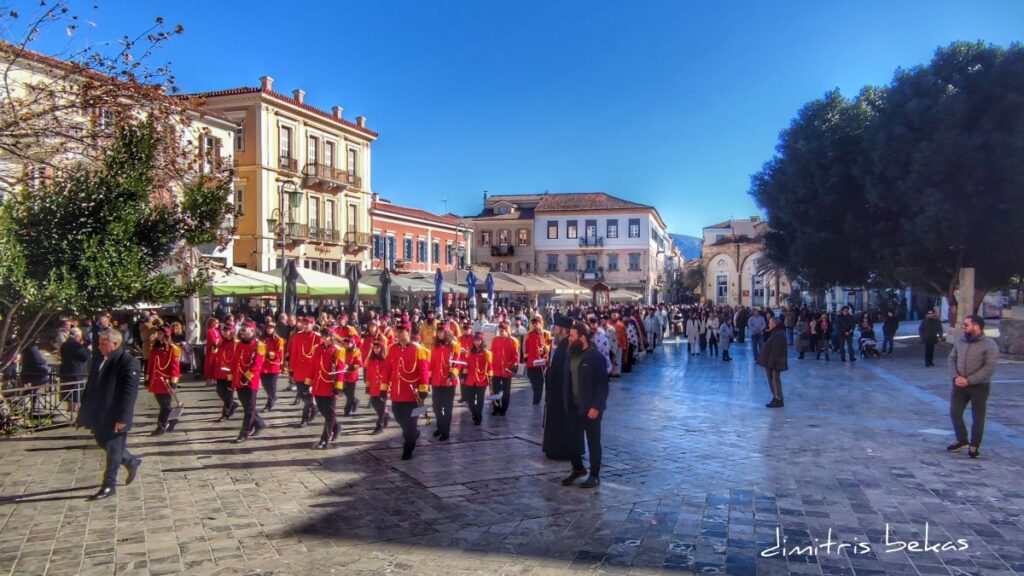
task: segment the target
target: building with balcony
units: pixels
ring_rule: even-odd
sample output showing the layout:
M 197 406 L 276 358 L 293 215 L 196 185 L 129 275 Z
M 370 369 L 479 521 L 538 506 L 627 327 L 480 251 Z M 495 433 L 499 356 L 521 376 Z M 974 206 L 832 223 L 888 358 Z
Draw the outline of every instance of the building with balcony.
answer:
M 657 302 L 666 282 L 666 263 L 672 255 L 665 224 L 655 207 L 620 199 L 602 192 L 584 193 L 544 194 L 533 209 L 535 246 L 534 250 L 535 268 L 538 274 L 551 274 L 589 287 L 600 281 L 616 289 L 621 288 L 643 294 L 645 302 Z
M 785 301 L 792 291 L 790 280 L 783 274 L 772 269 L 763 259 L 763 242 L 762 237 L 768 225 L 755 216 L 747 219 L 732 219 L 703 228 L 703 245 L 701 257 L 704 273 L 703 296 L 705 300 L 717 305 L 757 307 L 778 306 Z
M 371 148 L 379 134 L 367 128 L 364 116 L 351 121 L 344 118 L 342 108 L 335 105 L 329 113 L 306 103 L 304 90 L 295 89 L 290 97 L 274 90 L 272 77 L 263 76 L 258 87 L 245 87 L 188 95 L 192 102 L 215 111 L 239 124 L 233 136 L 236 173 L 236 238 L 234 248 L 234 264 L 261 271 L 283 267 L 283 258 L 296 261 L 299 266 L 335 275 L 344 275 L 347 263 L 359 263 L 365 268 L 370 265 Z
M 519 275 L 543 272 L 537 270 L 534 249 L 535 228 L 534 221 L 534 210 L 545 195 L 489 195 L 485 191 L 483 210 L 475 216 L 467 218 L 474 229 L 474 250 L 472 265 L 486 267 L 493 271 L 499 271 Z
M 473 244 L 473 228 L 453 214 L 439 215 L 418 209 L 394 204 L 374 194 L 370 211 L 372 235 L 369 239 L 372 245 L 371 269 L 388 269 L 398 271 L 432 272 L 439 268 L 444 272 L 465 268 L 471 260 Z

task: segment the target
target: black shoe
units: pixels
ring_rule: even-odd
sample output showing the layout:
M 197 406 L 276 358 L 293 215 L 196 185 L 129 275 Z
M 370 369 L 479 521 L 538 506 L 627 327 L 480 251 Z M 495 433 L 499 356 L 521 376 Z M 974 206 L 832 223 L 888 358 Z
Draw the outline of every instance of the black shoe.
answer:
M 264 414 L 268 413 L 272 411 L 272 407 L 270 406 L 265 406 L 260 412 Z
M 581 488 L 586 489 L 595 488 L 600 485 L 600 480 L 598 477 L 591 475 L 578 486 Z
M 89 501 L 96 501 L 108 498 L 116 494 L 115 488 L 107 486 L 103 486 L 98 492 L 91 496 L 86 499 Z
M 302 420 L 294 427 L 299 428 L 305 428 L 308 424 L 309 423 L 305 420 Z
M 239 435 L 233 442 L 236 444 L 241 444 L 247 441 L 247 437 L 244 435 Z
M 316 444 L 314 445 L 314 449 L 322 450 L 327 448 L 327 442 L 321 440 Z
M 382 433 L 383 429 L 380 425 L 377 425 L 371 433 L 371 435 L 376 435 Z
M 256 426 L 250 436 L 254 438 L 260 436 L 264 430 L 266 426 Z
M 439 441 L 448 441 L 449 439 L 449 434 L 440 434 L 438 438 Z
M 225 421 L 227 418 L 227 416 L 223 414 L 215 421 L 215 423 L 219 423 Z
M 587 471 L 584 469 L 576 470 L 578 469 L 573 469 L 568 476 L 564 478 L 561 482 L 563 486 L 568 486 L 573 484 L 577 479 L 586 475 Z
M 233 402 L 226 415 L 229 420 L 236 412 L 240 406 L 237 402 Z
M 154 437 L 163 435 L 166 431 L 166 429 L 162 426 L 158 425 L 156 429 L 151 432 L 150 435 Z
M 767 404 L 766 403 L 766 407 L 771 408 L 780 408 L 784 406 L 784 402 L 774 399 L 772 401 Z
M 978 447 L 972 446 L 968 449 L 968 454 L 970 458 L 977 458 L 980 456 L 979 449 Z
M 440 436 L 441 436 L 441 431 L 439 430 L 435 430 L 432 435 L 436 438 Z
M 332 432 L 332 436 L 331 440 L 334 441 L 338 439 L 341 435 L 341 424 L 337 424 L 333 427 Z
M 136 479 L 138 472 L 140 466 L 142 462 L 142 457 L 134 457 L 129 463 L 125 465 L 128 474 L 126 478 L 125 485 L 130 485 Z
M 173 432 L 178 422 L 178 420 L 171 420 L 170 422 L 169 420 L 166 430 L 168 432 Z
M 407 449 L 402 451 L 401 460 L 410 460 L 412 456 L 412 451 Z
M 968 442 L 961 442 L 957 442 L 947 446 L 946 450 L 952 452 L 957 451 L 969 445 Z
M 473 419 L 473 424 L 476 426 L 480 426 L 482 423 L 482 419 Z
M 540 400 L 534 400 L 532 404 L 534 405 L 538 405 L 540 404 Z

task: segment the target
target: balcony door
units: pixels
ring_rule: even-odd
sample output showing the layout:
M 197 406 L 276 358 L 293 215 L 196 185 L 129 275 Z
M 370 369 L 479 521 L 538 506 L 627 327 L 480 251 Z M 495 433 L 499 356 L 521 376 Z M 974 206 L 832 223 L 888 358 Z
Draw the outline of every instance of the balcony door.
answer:
M 307 142 L 307 164 L 317 164 L 319 160 L 319 139 L 310 135 Z
M 317 229 L 319 229 L 319 221 L 320 199 L 312 196 L 309 198 L 308 213 L 308 225 L 310 234 L 314 234 Z
M 327 231 L 331 231 L 335 230 L 335 201 L 327 199 L 329 200 L 325 200 L 324 217 L 324 227 Z

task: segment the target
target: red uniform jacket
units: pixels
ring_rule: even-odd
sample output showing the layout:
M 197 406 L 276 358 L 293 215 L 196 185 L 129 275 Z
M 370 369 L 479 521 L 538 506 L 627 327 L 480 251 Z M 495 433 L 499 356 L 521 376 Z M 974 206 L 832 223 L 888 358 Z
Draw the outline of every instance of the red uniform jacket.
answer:
M 436 387 L 449 387 L 455 385 L 454 378 L 458 378 L 459 368 L 457 365 L 453 365 L 452 360 L 461 360 L 461 346 L 454 343 L 450 345 L 440 346 L 436 345 L 430 355 L 430 385 Z
M 312 379 L 316 374 L 316 365 L 314 361 L 314 356 L 321 341 L 321 336 L 311 332 L 294 333 L 289 339 L 287 345 L 289 361 L 289 367 L 294 381 L 308 385 L 312 383 Z
M 311 392 L 314 397 L 326 397 L 334 395 L 343 388 L 343 377 L 344 365 L 342 361 L 342 351 L 340 347 L 329 342 L 324 342 L 316 346 L 313 353 L 313 364 L 315 372 L 310 379 L 312 388 Z
M 237 348 L 238 344 L 237 340 L 223 340 L 218 348 L 216 367 L 217 380 L 226 380 L 231 381 L 233 378 L 233 371 L 237 355 Z
M 359 370 L 363 364 L 363 357 L 359 347 L 355 347 L 351 350 L 341 348 L 341 356 L 344 368 L 343 379 L 344 383 L 356 383 L 359 378 Z
M 467 356 L 467 370 L 466 385 L 474 387 L 486 387 L 490 385 L 492 373 L 492 352 L 486 349 L 479 352 L 470 349 Z
M 372 397 L 377 397 L 380 395 L 382 384 L 386 384 L 386 361 L 383 359 L 368 358 L 365 363 L 365 374 L 364 378 L 366 385 L 367 393 Z
M 379 329 L 375 334 L 372 335 L 368 332 L 363 335 L 360 342 L 359 346 L 362 356 L 364 359 L 368 358 L 370 353 L 373 341 L 375 340 L 380 333 Z
M 203 374 L 205 379 L 212 380 L 223 379 L 223 375 L 219 373 L 219 367 L 217 363 L 217 357 L 222 339 L 219 329 L 214 328 L 209 328 L 206 334 L 206 341 L 204 359 L 204 367 Z
M 181 348 L 172 344 L 169 348 L 154 346 L 151 351 L 147 366 L 147 372 L 149 383 L 149 390 L 154 394 L 170 394 L 172 385 L 177 385 L 180 375 L 180 362 Z
M 386 369 L 386 386 L 391 395 L 393 402 L 413 402 L 417 400 L 419 392 L 428 393 L 429 371 L 429 352 L 423 346 L 413 343 L 406 345 L 396 343 L 390 347 L 385 361 Z
M 264 336 L 261 341 L 263 342 L 266 353 L 262 368 L 260 374 L 280 374 L 285 353 L 285 340 L 276 334 L 271 336 Z
M 254 338 L 247 343 L 241 341 L 237 342 L 237 351 L 231 387 L 235 389 L 247 387 L 253 390 L 258 390 L 260 386 L 260 375 L 265 355 L 265 346 L 261 340 Z
M 551 341 L 551 337 L 549 332 L 542 330 L 539 332 L 532 330 L 526 334 L 524 346 L 526 357 L 526 364 L 527 368 L 537 368 L 545 366 Z M 539 360 L 544 361 L 543 364 L 534 364 Z
M 492 362 L 493 377 L 504 378 L 511 378 L 519 362 L 519 349 L 517 341 L 513 338 L 508 336 L 497 336 L 492 340 L 491 349 L 493 357 Z

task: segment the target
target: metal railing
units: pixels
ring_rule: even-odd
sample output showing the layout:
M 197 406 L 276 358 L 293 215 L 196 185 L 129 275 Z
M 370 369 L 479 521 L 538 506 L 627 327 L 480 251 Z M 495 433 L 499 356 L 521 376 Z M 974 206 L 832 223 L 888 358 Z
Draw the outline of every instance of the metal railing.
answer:
M 303 173 L 305 180 L 304 185 L 313 185 L 321 182 L 325 182 L 330 185 L 343 186 L 348 186 L 350 183 L 350 176 L 349 172 L 334 167 L 329 165 L 317 163 L 308 163 L 304 168 Z
M 298 240 L 308 240 L 332 243 L 341 243 L 341 232 L 336 229 L 317 227 L 312 227 L 306 224 L 294 223 L 289 223 L 287 233 L 290 238 Z
M 297 172 L 297 159 L 283 156 L 279 158 L 279 169 L 283 171 L 293 172 Z
M 515 248 L 511 245 L 500 245 L 496 246 L 491 246 L 490 252 L 491 256 L 513 256 L 515 252 Z
M 589 236 L 579 237 L 579 247 L 603 247 L 603 237 Z
M 343 243 L 348 246 L 369 247 L 372 242 L 372 234 L 364 232 L 349 231 L 344 234 Z
M 55 375 L 51 374 L 45 377 L 45 382 L 40 384 L 24 383 L 19 380 L 5 381 L 0 388 L 0 437 L 10 436 L 20 432 L 42 430 L 74 424 L 77 418 L 78 404 L 85 386 L 86 379 L 59 382 Z

